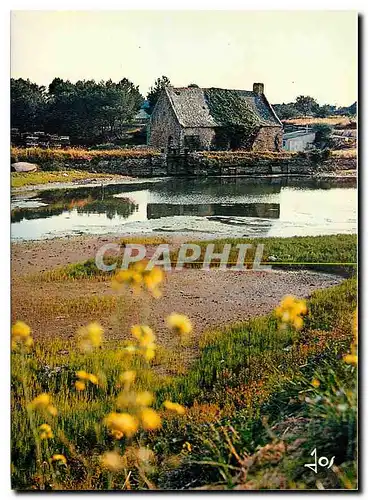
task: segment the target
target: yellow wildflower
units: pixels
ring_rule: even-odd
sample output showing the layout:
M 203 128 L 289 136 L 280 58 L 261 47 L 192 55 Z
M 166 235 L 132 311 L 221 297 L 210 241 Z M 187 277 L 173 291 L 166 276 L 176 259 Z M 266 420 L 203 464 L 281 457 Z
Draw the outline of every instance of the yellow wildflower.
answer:
M 183 445 L 183 450 L 188 451 L 190 453 L 192 451 L 192 447 L 190 443 L 189 442 L 185 442 Z
M 54 454 L 51 459 L 52 461 L 61 462 L 62 464 L 66 464 L 67 462 L 67 461 L 64 455 L 60 454 Z
M 52 405 L 50 405 L 47 407 L 47 411 L 50 415 L 55 416 L 56 416 L 58 412 L 56 407 Z
M 111 430 L 111 435 L 115 440 L 119 440 L 123 438 L 124 435 L 123 434 L 121 431 L 116 430 L 112 429 L 114 430 Z
M 144 392 L 139 392 L 136 396 L 135 400 L 135 404 L 138 406 L 146 407 L 147 406 L 151 406 L 153 402 L 154 398 L 152 393 L 148 391 L 142 391 Z
M 76 376 L 80 379 L 88 379 L 88 374 L 87 372 L 83 370 L 80 370 L 76 372 Z
M 345 362 L 345 363 L 353 365 L 357 365 L 358 361 L 358 356 L 355 354 L 346 354 L 343 359 Z
M 92 374 L 88 374 L 88 379 L 92 384 L 97 385 L 98 383 L 98 377 L 96 375 Z
M 102 341 L 103 335 L 103 330 L 101 326 L 97 322 L 93 322 L 86 326 L 79 329 L 78 332 L 80 348 L 84 351 L 89 351 L 94 348 L 99 347 Z
M 142 410 L 141 409 L 140 416 L 142 427 L 146 430 L 155 430 L 160 428 L 161 426 L 161 419 L 160 417 L 156 411 L 150 408 L 146 408 Z
M 51 428 L 50 425 L 46 424 L 42 424 L 39 428 L 40 434 L 40 439 L 49 439 L 53 438 L 53 433 Z
M 86 389 L 86 385 L 83 381 L 79 380 L 78 379 L 75 383 L 75 387 L 77 391 L 82 391 Z
M 303 320 L 301 316 L 307 313 L 307 307 L 305 301 L 296 299 L 293 295 L 286 295 L 282 300 L 279 306 L 275 308 L 275 314 L 280 320 L 282 324 L 281 327 L 286 328 L 288 323 L 292 326 L 297 330 L 301 329 L 303 326 Z
M 155 345 L 153 344 L 146 347 L 143 353 L 144 358 L 148 361 L 151 361 L 155 356 Z
M 45 393 L 41 393 L 40 395 L 33 399 L 33 400 L 30 404 L 31 409 L 32 408 L 39 409 L 45 409 L 49 406 L 50 402 L 50 398 L 49 394 Z
M 105 423 L 107 427 L 108 427 L 110 431 L 117 431 L 128 438 L 132 436 L 137 432 L 138 428 L 138 422 L 136 418 L 131 415 L 127 413 L 119 413 L 113 412 L 108 415 L 105 419 Z
M 100 458 L 101 465 L 109 470 L 114 471 L 118 471 L 122 469 L 126 466 L 126 460 L 120 454 L 115 451 L 111 451 L 104 453 Z
M 317 379 L 313 379 L 311 383 L 311 385 L 315 388 L 321 387 L 320 386 L 320 381 Z
M 134 337 L 140 342 L 140 345 L 146 347 L 154 342 L 156 338 L 152 330 L 149 326 L 145 325 L 133 325 L 131 329 L 131 332 Z
M 176 412 L 177 414 L 181 415 L 185 414 L 185 407 L 177 403 L 169 402 L 171 401 L 166 400 L 163 404 L 166 409 L 172 411 Z
M 153 269 L 145 272 L 143 276 L 144 283 L 148 291 L 149 291 L 157 298 L 161 297 L 161 293 L 157 288 L 157 286 L 162 282 L 164 274 L 161 268 L 157 267 L 154 267 Z
M 303 326 L 303 320 L 300 316 L 296 316 L 293 322 L 293 324 L 294 328 L 298 330 L 302 328 Z
M 191 333 L 192 329 L 192 325 L 190 321 L 187 316 L 181 314 L 173 313 L 172 314 L 168 316 L 166 320 L 167 324 L 167 326 L 175 332 L 181 335 L 187 335 Z
M 22 321 L 17 321 L 12 327 L 12 336 L 15 338 L 23 339 L 27 337 L 31 334 L 31 330 L 29 326 L 25 323 Z
M 17 347 L 18 343 L 26 346 L 27 347 L 31 347 L 33 344 L 33 340 L 31 336 L 31 329 L 27 324 L 22 321 L 17 321 L 12 327 L 11 333 L 12 335 L 11 347 L 14 351 Z
M 129 346 L 124 347 L 124 352 L 125 350 L 128 354 L 132 354 L 131 355 L 135 353 L 137 349 L 136 348 L 136 347 L 131 344 L 127 345 Z
M 120 376 L 120 381 L 124 383 L 125 384 L 132 384 L 134 381 L 136 376 L 136 372 L 132 370 L 130 370 L 123 372 Z

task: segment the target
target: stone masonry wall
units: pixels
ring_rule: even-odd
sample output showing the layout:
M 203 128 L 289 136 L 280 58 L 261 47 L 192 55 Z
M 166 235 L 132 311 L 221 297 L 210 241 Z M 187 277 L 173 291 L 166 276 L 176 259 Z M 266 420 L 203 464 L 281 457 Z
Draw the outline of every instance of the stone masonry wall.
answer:
M 63 162 L 57 165 L 53 162 L 54 167 L 86 170 L 90 172 L 108 173 L 124 175 L 135 177 L 153 177 L 173 175 L 189 176 L 254 175 L 272 175 L 276 174 L 295 175 L 317 175 L 324 172 L 336 172 L 356 169 L 356 158 L 332 158 L 317 164 L 309 158 L 299 155 L 274 157 L 268 154 L 249 156 L 245 155 L 228 153 L 224 155 L 212 155 L 200 153 L 189 153 L 185 155 L 169 155 L 163 154 L 142 156 L 135 158 L 129 157 L 116 159 L 98 160 L 78 160 Z M 47 161 L 43 164 L 39 162 L 40 167 L 47 167 Z
M 150 121 L 149 130 L 149 145 L 153 147 L 167 149 L 169 142 L 169 137 L 172 137 L 171 145 L 175 148 L 179 148 L 181 144 L 182 140 L 181 128 L 167 96 L 166 93 L 162 93 L 156 105 Z
M 183 149 L 185 145 L 184 140 L 184 136 L 199 136 L 200 143 L 201 145 L 201 149 L 208 150 L 211 146 L 215 136 L 215 129 L 208 127 L 198 127 L 196 128 L 184 128 L 182 138 L 181 145 Z
M 280 152 L 282 148 L 282 129 L 279 127 L 261 127 L 257 135 L 252 148 L 252 151 L 276 151 L 276 147 L 275 143 L 276 137 L 278 137 L 279 147 Z

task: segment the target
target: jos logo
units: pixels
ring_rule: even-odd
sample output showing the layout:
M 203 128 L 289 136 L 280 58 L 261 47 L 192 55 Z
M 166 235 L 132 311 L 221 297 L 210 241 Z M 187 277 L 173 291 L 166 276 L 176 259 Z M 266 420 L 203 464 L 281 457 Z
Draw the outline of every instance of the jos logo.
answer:
M 318 460 L 317 453 L 317 448 L 316 448 L 311 452 L 311 456 L 314 456 L 314 462 L 309 464 L 304 464 L 304 466 L 309 468 L 315 472 L 316 474 L 318 471 L 318 465 L 323 468 L 327 467 L 329 469 L 333 465 L 335 456 L 334 456 L 329 460 L 326 456 L 321 456 Z

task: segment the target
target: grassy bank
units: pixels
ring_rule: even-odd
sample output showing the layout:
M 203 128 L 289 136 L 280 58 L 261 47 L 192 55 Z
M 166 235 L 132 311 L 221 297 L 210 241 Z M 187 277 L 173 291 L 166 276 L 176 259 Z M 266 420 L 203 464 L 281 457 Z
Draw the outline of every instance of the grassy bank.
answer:
M 118 179 L 122 176 L 102 173 L 94 173 L 69 169 L 65 170 L 49 171 L 39 171 L 27 173 L 15 172 L 11 172 L 11 188 L 20 188 L 25 186 L 46 184 L 50 183 L 61 182 L 63 183 L 84 180 L 107 179 L 105 178 Z
M 338 273 L 344 275 L 351 275 L 356 272 L 357 254 L 357 235 L 341 234 L 339 235 L 324 235 L 312 237 L 266 238 L 249 238 L 245 239 L 231 238 L 209 241 L 197 241 L 193 242 L 201 247 L 201 254 L 195 262 L 185 263 L 183 267 L 200 268 L 203 262 L 207 245 L 213 243 L 215 253 L 223 253 L 225 245 L 231 245 L 229 257 L 229 267 L 236 266 L 238 254 L 237 244 L 250 244 L 251 248 L 247 252 L 245 260 L 248 269 L 252 269 L 256 250 L 258 245 L 264 245 L 262 254 L 261 265 L 268 265 L 275 269 L 289 270 L 294 269 L 305 269 L 331 273 Z M 93 258 L 81 262 L 46 271 L 30 278 L 37 281 L 46 281 L 46 282 L 95 278 L 103 280 L 109 279 L 113 272 L 108 273 L 100 271 L 97 267 Z M 122 240 L 122 252 L 126 243 L 155 246 L 161 244 L 170 244 L 168 239 L 162 238 L 149 238 L 129 237 Z M 179 249 L 171 251 L 170 258 L 171 263 L 174 267 L 178 264 Z M 105 264 L 117 263 L 118 268 L 121 264 L 121 256 L 105 258 Z M 211 267 L 219 267 L 219 260 L 214 259 L 211 263 Z
M 34 163 L 40 163 L 52 161 L 59 162 L 105 160 L 132 158 L 140 158 L 160 154 L 159 151 L 152 149 L 126 149 L 104 150 L 90 150 L 79 148 L 57 149 L 45 149 L 37 147 L 29 148 L 25 148 L 11 147 L 11 162 L 24 161 Z
M 308 309 L 302 330 L 280 329 L 274 314 L 250 320 L 227 329 L 209 332 L 203 340 L 199 359 L 183 377 L 173 379 L 158 375 L 151 367 L 152 363 L 124 349 L 125 345 L 111 349 L 105 346 L 84 353 L 79 351 L 77 338 L 66 342 L 36 343 L 32 350 L 16 350 L 12 355 L 12 482 L 14 488 L 35 489 L 187 489 L 192 487 L 258 489 L 317 488 L 316 477 L 302 466 L 310 457 L 310 450 L 316 447 L 329 457 L 335 454 L 335 469 L 318 474 L 318 482 L 324 487 L 355 487 L 356 410 L 355 367 L 342 362 L 341 356 L 348 352 L 352 337 L 351 320 L 356 304 L 356 281 L 351 279 L 332 289 L 315 292 L 307 305 Z M 116 409 L 117 399 L 124 406 L 123 399 L 132 394 L 131 383 L 135 393 L 148 390 L 156 394 L 155 406 L 163 425 L 139 430 L 132 437 L 114 441 L 103 423 L 107 414 Z M 40 393 L 49 393 L 58 414 L 53 416 L 43 409 L 33 410 L 26 404 Z M 78 369 L 97 375 L 99 383 L 88 383 L 84 390 L 77 390 L 75 384 Z M 167 399 L 184 404 L 187 413 L 165 410 L 162 403 Z M 53 437 L 39 439 L 37 428 L 46 421 L 51 426 Z M 136 381 L 122 384 L 120 373 L 136 372 Z M 49 461 L 55 454 L 62 454 L 67 464 Z M 114 461 L 104 455 L 107 451 L 114 454 Z

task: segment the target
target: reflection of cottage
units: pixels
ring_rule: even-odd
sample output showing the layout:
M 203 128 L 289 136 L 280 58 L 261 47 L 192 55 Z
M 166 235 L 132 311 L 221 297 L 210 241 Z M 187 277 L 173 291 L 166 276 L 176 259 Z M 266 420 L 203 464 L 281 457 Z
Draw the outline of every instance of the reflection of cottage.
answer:
M 307 129 L 303 129 L 301 130 L 297 130 L 292 132 L 284 133 L 283 138 L 283 149 L 290 151 L 303 151 L 311 147 L 315 139 L 315 133 Z
M 243 149 L 259 151 L 264 150 L 273 151 L 282 149 L 282 124 L 264 94 L 264 85 L 260 83 L 255 83 L 252 91 L 211 88 L 203 89 L 195 87 L 180 88 L 166 87 L 160 97 L 151 116 L 148 143 L 153 147 L 197 150 L 220 149 Z

